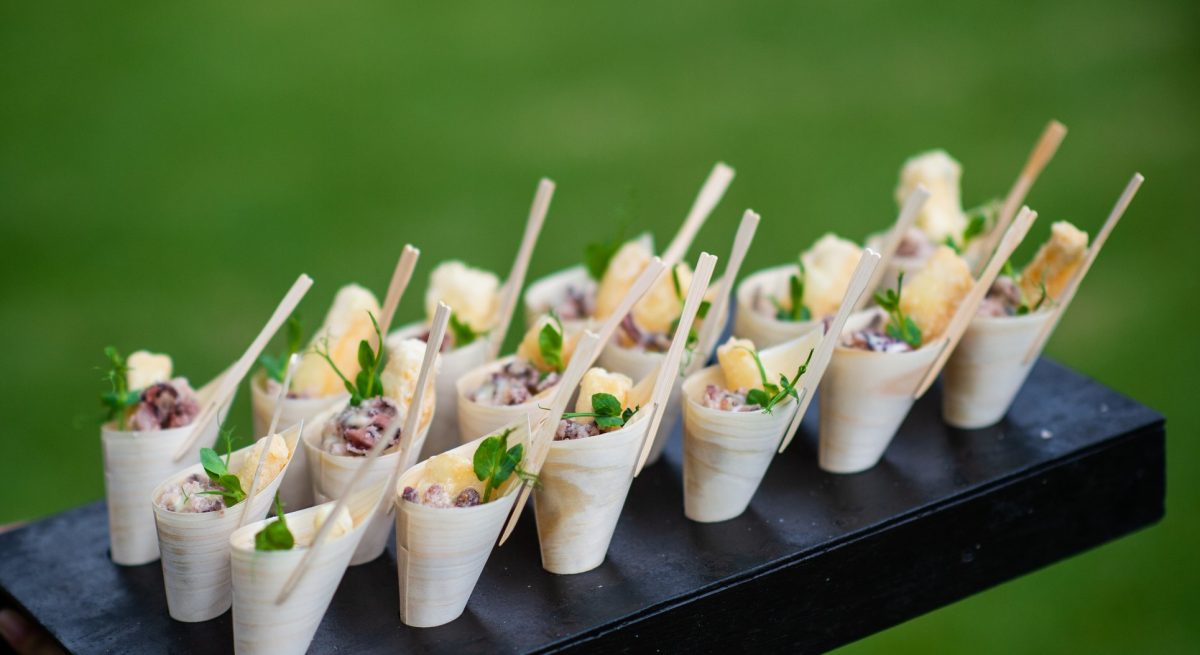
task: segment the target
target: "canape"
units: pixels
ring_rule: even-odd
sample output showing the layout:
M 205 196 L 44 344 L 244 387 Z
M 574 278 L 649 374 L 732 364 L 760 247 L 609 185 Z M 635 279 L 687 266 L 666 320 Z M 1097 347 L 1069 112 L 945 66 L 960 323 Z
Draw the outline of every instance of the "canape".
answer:
M 819 463 L 822 469 L 837 473 L 853 473 L 875 466 L 916 399 L 932 384 L 1002 266 L 1027 232 L 1037 213 L 1025 209 L 1012 224 L 978 280 L 973 278 L 968 263 L 949 246 L 940 246 L 907 283 L 902 273 L 897 275 L 896 288 L 875 295 L 877 306 L 850 318 L 841 334 L 842 343 L 834 353 L 820 396 Z
M 591 367 L 582 379 L 574 412 L 563 414 L 539 474 L 539 484 L 534 491 L 535 513 L 543 568 L 555 574 L 572 574 L 591 570 L 603 562 L 643 452 L 661 422 L 654 419 L 661 414 L 671 391 L 697 314 L 717 259 L 709 254 L 701 254 L 694 279 L 666 356 L 656 370 L 635 384 L 628 376 Z
M 1049 239 L 1043 244 L 1029 264 L 1019 273 L 1007 265 L 993 284 L 955 351 L 947 363 L 942 388 L 942 412 L 947 424 L 964 429 L 982 428 L 1000 421 L 1007 412 L 1091 262 L 1128 205 L 1142 180 L 1141 175 L 1135 175 L 1111 213 L 1096 240 L 1089 249 L 1087 234 L 1064 220 L 1052 225 Z
M 241 654 L 301 654 L 307 651 L 349 563 L 386 494 L 387 485 L 382 481 L 350 494 L 345 508 L 332 518 L 336 503 L 332 502 L 281 515 L 278 507 L 276 517 L 246 525 L 229 536 L 227 544 L 231 551 L 232 613 L 234 652 Z M 292 592 L 281 600 L 284 588 L 307 557 L 308 573 L 300 579 Z M 331 520 L 332 525 L 321 543 L 314 543 L 320 529 Z
M 160 484 L 151 495 L 162 561 L 163 575 L 169 613 L 176 620 L 187 622 L 207 621 L 224 613 L 231 605 L 229 537 L 241 525 L 264 518 L 296 451 L 301 425 L 295 425 L 281 433 L 264 437 L 253 444 L 229 454 L 223 459 L 210 448 L 201 449 L 201 462 L 169 477 Z

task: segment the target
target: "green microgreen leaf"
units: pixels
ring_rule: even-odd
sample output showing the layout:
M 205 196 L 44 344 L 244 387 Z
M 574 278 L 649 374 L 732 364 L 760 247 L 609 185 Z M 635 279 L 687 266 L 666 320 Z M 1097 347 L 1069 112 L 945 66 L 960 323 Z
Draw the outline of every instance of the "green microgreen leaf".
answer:
M 556 314 L 552 311 L 549 315 L 551 320 L 546 323 L 541 330 L 538 337 L 539 350 L 543 361 L 554 371 L 561 373 L 565 367 L 562 352 L 564 327 Z
M 790 276 L 788 294 L 790 304 L 786 305 L 772 296 L 771 301 L 777 310 L 776 319 L 783 321 L 804 321 L 811 320 L 811 311 L 803 303 L 803 299 L 806 282 L 806 269 L 802 260 L 798 260 L 798 272 Z
M 896 290 L 888 289 L 882 293 L 878 292 L 875 295 L 875 303 L 889 314 L 889 322 L 886 328 L 886 333 L 893 338 L 906 342 L 914 349 L 919 348 L 922 338 L 921 331 L 912 318 L 905 315 L 900 308 L 900 303 L 904 273 L 902 270 L 898 276 Z
M 561 418 L 594 418 L 598 427 L 606 430 L 618 429 L 622 427 L 639 411 L 640 407 L 622 409 L 620 401 L 614 395 L 601 392 L 592 395 L 593 412 L 565 412 Z
M 255 536 L 255 550 L 261 551 L 291 550 L 295 544 L 294 537 L 287 526 L 281 502 L 277 491 L 274 501 L 276 520 L 266 524 Z
M 799 366 L 795 374 L 790 380 L 784 375 L 780 373 L 779 385 L 770 385 L 770 389 L 766 391 L 754 389 L 747 395 L 747 403 L 758 405 L 762 408 L 763 413 L 770 414 L 775 406 L 790 396 L 799 401 L 799 396 L 796 385 L 801 376 L 806 372 L 813 355 L 811 348 L 808 356 L 803 364 Z
M 360 370 L 355 379 L 355 383 L 351 383 L 332 360 L 329 351 L 327 338 L 316 348 L 316 352 L 327 362 L 341 380 L 351 396 L 350 405 L 359 406 L 363 400 L 383 394 L 383 387 L 381 379 L 385 349 L 380 327 L 373 313 L 368 311 L 379 347 L 373 350 L 368 340 L 359 341 L 358 360 Z
M 288 363 L 292 355 L 300 352 L 303 348 L 303 329 L 299 314 L 294 313 L 286 320 L 286 337 L 285 352 L 280 356 L 264 354 L 259 357 L 259 362 L 263 367 L 268 377 L 280 382 L 284 380 Z
M 449 327 L 451 331 L 454 346 L 457 348 L 467 345 L 473 342 L 485 333 L 475 331 L 470 324 L 460 320 L 455 312 L 451 312 L 449 320 Z
M 136 405 L 140 399 L 140 390 L 128 390 L 127 379 L 129 370 L 126 359 L 119 353 L 115 347 L 109 346 L 104 349 L 104 354 L 109 361 L 110 367 L 102 378 L 111 384 L 111 391 L 101 394 L 100 399 L 102 404 L 107 410 L 104 421 L 116 421 L 116 428 L 121 431 L 127 428 L 126 417 L 128 408 Z
M 522 443 L 508 449 L 507 442 L 508 437 L 516 428 L 507 428 L 504 432 L 489 436 L 481 442 L 475 453 L 473 460 L 473 467 L 476 477 L 485 484 L 482 502 L 490 502 L 493 491 L 501 486 L 520 465 L 524 452 Z

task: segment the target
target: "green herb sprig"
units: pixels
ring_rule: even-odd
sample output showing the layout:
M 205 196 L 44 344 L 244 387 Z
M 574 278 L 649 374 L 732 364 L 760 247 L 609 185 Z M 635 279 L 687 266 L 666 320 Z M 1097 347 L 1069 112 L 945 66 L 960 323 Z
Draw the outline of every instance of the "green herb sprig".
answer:
M 966 215 L 968 220 L 960 241 L 956 241 L 951 235 L 947 235 L 943 242 L 958 254 L 962 253 L 973 240 L 984 234 L 990 225 L 994 224 L 995 217 L 999 210 L 999 200 L 994 200 L 967 211 Z
M 677 267 L 671 268 L 671 277 L 675 294 L 681 305 L 685 303 L 685 296 L 679 276 Z M 697 310 L 696 319 L 701 320 L 705 319 L 711 307 L 711 302 L 707 300 L 702 300 Z M 695 326 L 695 321 L 689 331 L 687 338 L 686 347 L 690 349 L 695 347 L 698 341 L 698 333 Z M 676 317 L 672 322 L 670 328 L 671 335 L 675 333 L 682 319 L 682 312 L 681 315 Z
M 889 319 L 886 329 L 887 334 L 893 338 L 906 343 L 915 349 L 920 347 L 922 340 L 922 334 L 920 329 L 912 318 L 904 314 L 900 307 L 900 303 L 904 271 L 898 274 L 896 290 L 888 289 L 882 293 L 877 292 L 874 297 L 876 304 L 888 313 Z
M 267 524 L 255 536 L 255 551 L 268 551 L 291 550 L 295 544 L 294 537 L 287 525 L 281 501 L 277 492 L 274 499 L 274 506 L 277 519 Z
M 564 328 L 561 321 L 552 310 L 548 315 L 550 320 L 543 326 L 538 335 L 539 349 L 543 362 L 554 371 L 559 373 L 563 372 L 565 365 L 563 354 Z
M 747 403 L 760 406 L 764 414 L 770 414 L 775 406 L 789 396 L 799 400 L 798 391 L 795 386 L 800 378 L 806 371 L 813 354 L 811 349 L 805 362 L 799 366 L 794 376 L 789 380 L 786 375 L 780 373 L 779 384 L 777 385 L 770 382 L 766 373 L 765 368 L 757 352 L 750 348 L 738 346 L 751 354 L 758 368 L 763 389 L 751 389 L 747 395 Z
M 535 477 L 519 470 L 524 453 L 523 444 L 517 444 L 509 448 L 507 444 L 508 437 L 516 428 L 508 428 L 501 433 L 490 436 L 481 442 L 473 457 L 473 467 L 476 477 L 484 483 L 483 504 L 490 501 L 493 491 L 498 489 L 515 471 L 522 480 Z
M 789 277 L 789 294 L 790 306 L 786 307 L 775 297 L 769 298 L 777 311 L 776 319 L 783 321 L 808 321 L 812 318 L 810 309 L 802 304 L 806 281 L 806 269 L 801 259 L 798 263 L 798 272 Z
M 469 344 L 475 341 L 487 332 L 477 331 L 468 323 L 459 319 L 457 313 L 451 312 L 449 319 L 449 326 L 452 335 L 454 347 L 461 347 Z
M 567 412 L 562 415 L 563 418 L 574 418 L 587 417 L 594 418 L 598 427 L 605 430 L 617 429 L 625 426 L 632 417 L 639 411 L 640 407 L 622 409 L 621 404 L 614 395 L 606 393 L 596 393 L 591 396 L 593 412 Z
M 140 390 L 130 390 L 127 383 L 129 370 L 126 359 L 119 353 L 115 347 L 109 346 L 103 350 L 110 363 L 110 368 L 103 378 L 111 384 L 111 391 L 101 394 L 101 402 L 107 409 L 105 422 L 116 420 L 116 429 L 124 431 L 127 426 L 126 419 L 127 409 L 137 404 L 140 399 Z
M 358 361 L 360 370 L 353 385 L 345 376 L 333 361 L 329 353 L 327 337 L 316 349 L 317 354 L 323 357 L 342 381 L 346 389 L 351 394 L 350 405 L 359 406 L 363 400 L 379 396 L 384 392 L 381 378 L 384 356 L 384 343 L 380 328 L 373 313 L 368 312 L 379 345 L 377 350 L 372 348 L 369 341 L 365 339 L 359 342 Z
M 623 243 L 623 231 L 611 240 L 588 243 L 584 249 L 584 264 L 590 277 L 597 281 L 601 280 L 611 261 Z
M 222 497 L 226 507 L 231 507 L 243 501 L 246 497 L 238 477 L 230 472 L 228 468 L 232 449 L 232 430 L 228 430 L 222 426 L 221 430 L 227 449 L 223 460 L 212 448 L 200 448 L 200 460 L 203 468 L 211 480 L 222 489 L 200 492 L 199 495 L 218 495 Z
M 1015 315 L 1026 315 L 1039 310 L 1045 303 L 1048 299 L 1048 293 L 1044 279 L 1039 282 L 1040 296 L 1031 307 L 1020 283 L 1021 279 L 1021 275 L 1016 273 L 1011 261 L 1006 261 L 1002 269 L 1001 274 L 1012 279 L 1019 295 L 1019 301 L 1015 309 Z
M 299 315 L 294 313 L 286 320 L 286 348 L 284 354 L 280 357 L 264 354 L 260 356 L 259 362 L 270 378 L 282 383 L 285 378 L 286 370 L 291 356 L 302 351 L 303 347 L 303 328 Z

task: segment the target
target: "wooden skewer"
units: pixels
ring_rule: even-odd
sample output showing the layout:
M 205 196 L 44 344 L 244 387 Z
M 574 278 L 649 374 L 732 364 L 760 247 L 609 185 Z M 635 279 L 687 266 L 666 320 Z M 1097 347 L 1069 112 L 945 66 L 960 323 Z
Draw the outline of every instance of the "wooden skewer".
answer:
M 401 428 L 401 421 L 393 420 L 362 460 L 359 466 L 343 488 L 331 514 L 314 536 L 311 544 L 290 576 L 285 583 L 275 601 L 276 606 L 285 602 L 302 579 L 315 555 L 316 551 L 324 544 L 338 517 L 347 507 L 350 498 L 360 483 L 364 480 L 371 465 L 387 448 Z M 420 414 L 420 407 L 417 403 L 421 401 L 434 367 L 435 357 L 430 357 L 431 352 L 436 355 L 438 351 L 432 338 L 427 344 L 426 353 L 417 379 L 413 402 L 414 407 L 409 408 L 409 415 Z M 441 325 L 444 332 L 444 323 L 448 320 L 449 308 L 441 304 L 435 317 L 435 329 L 439 315 L 443 317 Z M 442 307 L 446 307 L 444 314 Z
M 679 375 L 680 362 L 687 345 L 688 337 L 713 273 L 718 258 L 708 253 L 701 253 L 684 304 L 680 318 L 667 353 L 656 372 L 656 377 L 648 408 L 653 412 L 649 428 L 640 447 L 640 454 L 631 475 L 635 478 L 644 467 L 654 443 L 656 434 L 660 426 L 670 394 Z
M 1088 250 L 1082 263 L 1069 282 L 1053 310 L 1056 314 L 1046 325 L 1025 356 L 1023 361 L 1026 365 L 1039 355 L 1073 299 L 1083 279 L 1095 261 L 1102 247 L 1130 204 L 1144 180 L 1140 173 L 1135 173 L 1114 206 L 1101 229 Z
M 633 307 L 649 290 L 664 272 L 664 263 L 660 258 L 654 257 L 646 266 L 630 289 L 622 299 L 611 315 L 608 316 L 595 332 L 600 340 L 601 348 L 607 343 L 626 315 L 631 311 Z M 594 353 L 598 356 L 600 348 Z
M 880 258 L 874 274 L 866 288 L 871 292 L 878 289 L 890 263 L 905 235 L 915 221 L 921 208 L 929 197 L 931 193 L 922 185 L 918 185 L 908 196 L 892 228 L 886 237 L 878 254 Z M 872 293 L 864 293 L 859 297 L 851 311 L 856 312 L 862 309 L 872 297 Z
M 221 379 L 220 383 L 213 397 L 194 422 L 190 434 L 173 455 L 173 461 L 177 462 L 195 447 L 197 441 L 209 423 L 233 394 L 270 340 L 291 314 L 314 282 L 308 275 L 301 274 L 277 307 L 266 324 L 242 356 Z
M 942 345 L 938 356 L 928 369 L 914 394 L 914 398 L 920 398 L 934 382 L 973 319 L 979 306 L 1004 264 L 1024 238 L 1037 216 L 1036 212 L 1025 206 L 1005 234 L 999 246 L 989 261 L 988 265 L 957 309 L 941 339 Z
M 390 281 L 379 321 L 380 333 L 385 338 L 389 331 L 397 308 L 411 280 L 413 272 L 420 254 L 419 250 L 411 245 L 406 245 L 402 251 Z M 375 343 L 376 339 L 372 334 L 371 341 L 376 348 L 381 348 L 383 344 Z
M 539 183 L 527 221 L 523 237 L 504 288 L 496 323 L 489 338 L 487 361 L 495 360 L 503 344 L 513 316 L 527 272 L 528 266 L 550 205 L 556 187 L 554 182 L 547 178 L 542 178 Z
M 1006 197 L 997 219 L 997 223 L 989 233 L 983 236 L 980 250 L 985 256 L 990 252 L 1001 236 L 1006 233 L 1008 228 L 1035 182 L 1054 155 L 1067 133 L 1067 128 L 1056 120 L 1051 120 L 1045 127 L 1021 171 Z
M 598 336 L 590 331 L 585 331 L 577 345 L 575 354 L 566 368 L 550 406 L 535 431 L 530 433 L 529 447 L 525 460 L 528 464 L 524 469 L 533 475 L 537 475 L 547 456 L 561 417 L 585 372 L 590 368 L 591 362 L 598 353 L 601 343 Z M 498 544 L 502 545 L 507 541 L 519 519 L 532 489 L 530 485 L 524 484 L 520 490 L 519 495 Z
M 300 355 L 294 352 L 289 358 L 282 386 L 276 398 L 276 405 L 266 436 L 268 438 L 275 434 L 282 411 L 283 403 L 286 398 L 294 372 L 300 361 Z M 250 487 L 242 504 L 243 508 L 236 528 L 241 528 L 244 524 L 249 512 L 249 507 L 257 492 L 261 474 L 266 460 L 266 454 L 269 449 L 269 442 L 265 442 L 263 451 L 260 455 Z M 303 419 L 300 423 L 300 433 L 303 434 Z M 298 443 L 296 447 L 300 447 L 303 445 Z
M 808 368 L 801 379 L 801 388 L 796 410 L 782 439 L 778 452 L 782 453 L 792 441 L 813 398 L 820 381 L 832 358 L 834 350 L 840 341 L 845 324 L 851 314 L 857 310 L 860 298 L 875 288 L 871 285 L 876 279 L 875 272 L 882 267 L 882 256 L 868 247 L 861 256 L 844 296 L 829 328 L 816 348 Z
M 718 162 L 711 171 L 688 213 L 683 224 L 661 257 L 668 267 L 672 267 L 681 260 L 689 248 L 696 235 L 725 193 L 735 174 L 735 170 L 722 162 Z
M 401 474 L 415 463 L 420 451 L 412 447 L 419 429 L 419 422 L 422 411 L 424 395 L 428 392 L 427 388 L 435 376 L 435 360 L 439 353 L 439 347 L 445 334 L 452 308 L 440 301 L 434 316 L 421 367 L 421 372 L 417 382 L 412 401 L 404 421 L 399 447 L 401 454 L 398 460 L 395 475 Z
M 761 217 L 751 209 L 747 209 L 744 213 L 727 262 L 725 270 L 719 283 L 717 294 L 706 320 L 702 324 L 698 335 L 696 352 L 702 354 L 694 364 L 702 367 L 719 338 L 724 325 L 720 320 L 729 305 L 735 283 L 746 254 L 752 242 Z

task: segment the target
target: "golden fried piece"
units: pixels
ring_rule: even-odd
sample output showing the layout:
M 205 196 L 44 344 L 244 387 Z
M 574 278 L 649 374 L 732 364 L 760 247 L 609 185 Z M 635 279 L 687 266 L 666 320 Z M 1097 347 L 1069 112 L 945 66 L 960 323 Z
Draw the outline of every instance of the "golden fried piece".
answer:
M 340 378 L 323 358 L 315 352 L 316 348 L 327 349 L 330 357 L 347 379 L 354 380 L 359 371 L 357 355 L 360 341 L 373 337 L 374 331 L 370 316 L 380 317 L 380 305 L 372 292 L 358 285 L 352 284 L 339 289 L 321 327 L 315 334 L 295 371 L 292 383 L 292 391 L 305 397 L 321 397 L 343 392 L 344 386 Z
M 942 334 L 960 304 L 975 283 L 966 262 L 949 247 L 941 245 L 920 270 L 904 283 L 901 294 L 900 310 L 914 321 L 921 331 L 923 344 L 928 343 Z
M 800 256 L 806 270 L 803 303 L 809 309 L 813 319 L 818 319 L 835 314 L 849 285 L 851 278 L 863 251 L 857 244 L 829 233 L 822 237 L 807 251 Z M 785 306 L 791 303 L 789 299 Z
M 583 413 L 593 412 L 592 396 L 596 393 L 606 393 L 614 396 L 623 408 L 627 407 L 629 401 L 628 397 L 633 387 L 633 381 L 628 377 L 619 373 L 611 373 L 602 368 L 592 367 L 582 378 L 575 411 Z M 574 420 L 581 422 L 590 422 L 594 419 L 588 417 L 579 417 Z
M 685 263 L 680 263 L 674 268 L 681 288 L 677 293 L 674 281 L 670 273 L 665 273 L 659 277 L 646 293 L 634 306 L 630 313 L 638 327 L 648 332 L 663 334 L 670 334 L 673 323 L 681 314 L 682 304 L 678 294 L 686 295 L 690 287 L 692 272 L 690 267 Z
M 597 288 L 594 316 L 601 319 L 611 315 L 653 257 L 653 254 L 640 239 L 624 243 L 612 258 Z
M 717 348 L 718 361 L 725 381 L 726 388 L 731 391 L 757 389 L 763 389 L 761 375 L 754 354 L 756 350 L 754 343 L 747 339 L 739 339 L 731 337 L 726 343 Z
M 931 194 L 916 217 L 916 226 L 935 243 L 942 243 L 947 236 L 960 240 L 967 224 L 967 220 L 962 207 L 960 193 L 961 165 L 943 150 L 934 150 L 916 155 L 905 162 L 901 171 L 899 184 L 895 193 L 897 203 L 902 206 L 917 185 L 924 185 Z
M 1026 301 L 1033 305 L 1041 295 L 1040 285 L 1044 282 L 1050 299 L 1058 299 L 1068 282 L 1083 261 L 1088 243 L 1088 234 L 1066 221 L 1059 221 L 1052 225 L 1050 238 L 1040 248 L 1033 259 L 1025 268 L 1020 277 L 1020 287 Z

